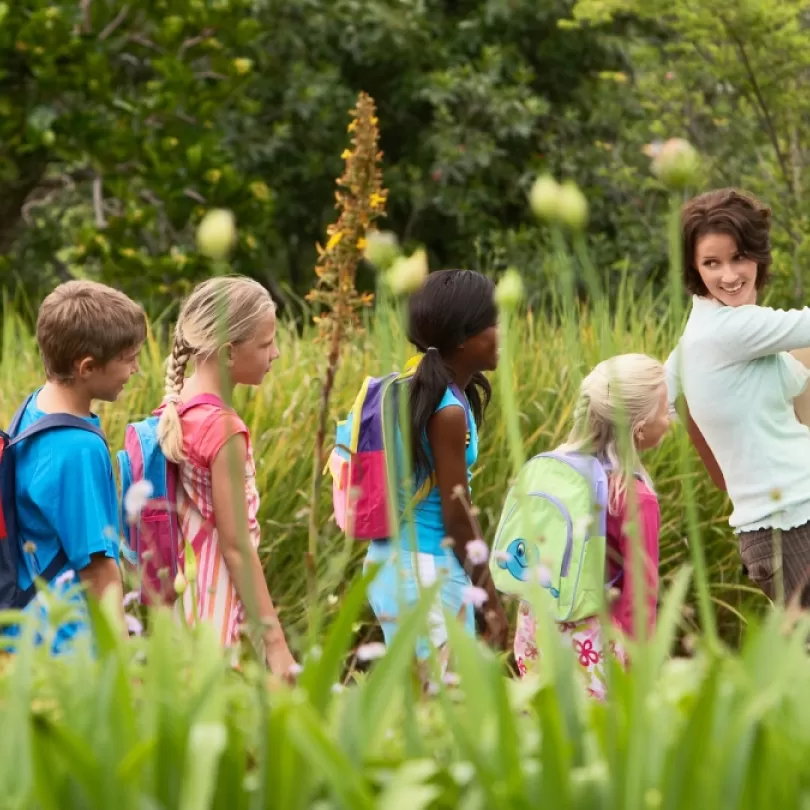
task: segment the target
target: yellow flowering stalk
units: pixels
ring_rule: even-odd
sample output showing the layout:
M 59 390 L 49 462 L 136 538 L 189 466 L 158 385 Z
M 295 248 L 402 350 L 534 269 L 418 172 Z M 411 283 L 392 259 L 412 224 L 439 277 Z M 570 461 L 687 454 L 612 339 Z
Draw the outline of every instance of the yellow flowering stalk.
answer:
M 382 186 L 382 173 L 380 168 L 379 133 L 375 104 L 368 94 L 360 93 L 348 130 L 351 136 L 351 146 L 342 153 L 345 164 L 344 173 L 337 179 L 336 208 L 340 212 L 337 221 L 328 227 L 325 247 L 317 246 L 319 256 L 315 269 L 317 280 L 315 287 L 306 296 L 307 300 L 319 306 L 319 313 L 315 319 L 320 331 L 320 339 L 328 344 L 326 367 L 322 385 L 313 463 L 313 484 L 309 525 L 308 574 L 310 605 L 317 605 L 316 561 L 318 541 L 318 507 L 323 476 L 324 446 L 329 410 L 329 401 L 338 366 L 341 342 L 346 334 L 360 327 L 359 311 L 373 302 L 373 295 L 358 293 L 355 284 L 357 267 L 368 245 L 368 235 L 374 221 L 385 214 L 387 192 Z

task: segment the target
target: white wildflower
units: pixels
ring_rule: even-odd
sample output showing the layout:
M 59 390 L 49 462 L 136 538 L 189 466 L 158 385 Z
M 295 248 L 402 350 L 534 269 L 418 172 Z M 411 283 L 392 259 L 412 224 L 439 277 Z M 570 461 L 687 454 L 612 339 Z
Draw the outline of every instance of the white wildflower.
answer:
M 588 535 L 593 524 L 593 515 L 585 515 L 576 519 L 573 525 L 573 529 L 575 537 L 587 536 Z
M 487 562 L 489 555 L 489 548 L 484 540 L 477 538 L 466 544 L 466 548 L 467 558 L 472 565 L 477 566 L 483 565 Z
M 409 295 L 417 291 L 423 284 L 429 272 L 427 253 L 424 249 L 418 249 L 409 257 L 401 257 L 395 260 L 387 272 L 386 277 L 389 286 L 393 294 L 399 296 Z
M 529 195 L 530 206 L 535 216 L 542 220 L 556 220 L 558 213 L 558 208 L 560 188 L 559 184 L 550 175 L 542 175 L 535 180 Z
M 197 230 L 197 243 L 200 253 L 210 258 L 217 260 L 225 259 L 235 243 L 236 237 L 235 218 L 231 211 L 223 209 L 214 209 L 205 214 Z
M 67 584 L 71 582 L 75 579 L 75 573 L 72 569 L 68 569 L 61 574 L 56 578 L 54 582 L 55 586 L 60 587 Z
M 370 230 L 367 234 L 367 240 L 364 252 L 364 258 L 377 269 L 385 271 L 402 255 L 396 235 L 390 232 L 383 232 L 376 230 Z
M 682 190 L 695 182 L 700 171 L 700 158 L 698 153 L 688 141 L 680 138 L 670 138 L 655 153 L 653 157 L 653 172 L 665 185 L 674 190 Z
M 141 636 L 143 632 L 143 625 L 139 619 L 129 614 L 125 614 L 126 625 L 129 635 Z
M 471 604 L 475 608 L 480 608 L 488 601 L 488 595 L 486 590 L 480 587 L 471 585 L 464 588 L 462 596 L 462 600 L 464 604 Z
M 187 580 L 182 572 L 178 572 L 175 578 L 174 583 L 174 588 L 175 592 L 178 596 L 182 596 L 185 592 L 187 587 Z
M 143 509 L 153 494 L 154 490 L 152 483 L 145 478 L 132 484 L 124 495 L 124 508 L 127 522 L 131 524 L 136 523 Z
M 371 642 L 359 646 L 356 651 L 356 656 L 359 661 L 367 662 L 375 660 L 384 656 L 386 652 L 386 647 L 384 643 L 380 642 Z
M 588 219 L 588 205 L 587 200 L 577 185 L 570 181 L 566 181 L 559 189 L 558 198 L 558 215 L 561 222 L 573 231 L 580 231 L 586 226 Z
M 543 565 L 538 565 L 535 569 L 535 575 L 536 581 L 541 587 L 546 588 L 551 587 L 552 580 L 549 568 Z
M 505 272 L 498 283 L 495 295 L 495 299 L 499 309 L 505 311 L 511 311 L 515 309 L 523 298 L 524 292 L 524 286 L 519 272 L 513 268 L 509 268 Z

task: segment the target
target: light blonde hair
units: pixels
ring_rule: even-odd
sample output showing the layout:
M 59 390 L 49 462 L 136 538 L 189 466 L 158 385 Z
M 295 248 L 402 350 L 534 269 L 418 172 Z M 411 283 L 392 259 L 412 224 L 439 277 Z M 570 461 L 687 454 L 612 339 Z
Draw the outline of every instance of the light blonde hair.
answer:
M 275 314 L 275 304 L 267 291 L 260 283 L 242 276 L 215 277 L 197 286 L 183 304 L 176 324 L 173 348 L 166 364 L 164 409 L 158 424 L 158 439 L 162 450 L 169 462 L 180 463 L 184 458 L 182 427 L 178 411 L 179 396 L 182 392 L 187 366 L 191 360 L 204 361 L 215 355 L 228 344 L 237 344 L 253 338 L 261 319 L 269 313 Z M 227 315 L 223 319 L 223 307 Z
M 143 308 L 122 292 L 100 283 L 86 280 L 74 280 L 59 285 L 46 297 L 39 309 L 36 327 L 37 340 L 47 380 L 68 384 L 73 378 L 75 364 L 86 357 L 91 357 L 103 366 L 127 351 L 139 348 L 146 338 L 147 328 L 146 318 Z
M 654 417 L 659 406 L 661 386 L 665 385 L 665 370 L 660 362 L 644 354 L 625 354 L 612 357 L 598 364 L 583 380 L 574 414 L 574 426 L 565 444 L 559 449 L 564 452 L 583 452 L 593 454 L 605 464 L 610 473 L 610 487 L 609 508 L 613 514 L 617 511 L 632 476 L 639 474 L 652 489 L 652 483 L 639 458 L 634 439 L 637 430 L 641 423 Z

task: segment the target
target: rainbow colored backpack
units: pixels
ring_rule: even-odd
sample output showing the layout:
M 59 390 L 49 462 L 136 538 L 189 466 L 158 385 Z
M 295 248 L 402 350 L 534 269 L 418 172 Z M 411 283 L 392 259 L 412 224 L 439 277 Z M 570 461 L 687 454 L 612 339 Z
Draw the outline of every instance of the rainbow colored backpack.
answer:
M 393 470 L 387 450 L 385 423 L 395 428 L 398 411 L 399 386 L 414 375 L 419 358 L 413 358 L 402 372 L 394 372 L 380 378 L 366 377 L 346 419 L 337 424 L 335 445 L 327 465 L 333 480 L 333 503 L 335 519 L 340 529 L 353 539 L 367 541 L 389 538 L 392 532 L 388 487 L 389 475 Z M 420 486 L 411 500 L 410 507 L 414 507 L 427 496 L 435 484 L 435 475 L 431 474 Z

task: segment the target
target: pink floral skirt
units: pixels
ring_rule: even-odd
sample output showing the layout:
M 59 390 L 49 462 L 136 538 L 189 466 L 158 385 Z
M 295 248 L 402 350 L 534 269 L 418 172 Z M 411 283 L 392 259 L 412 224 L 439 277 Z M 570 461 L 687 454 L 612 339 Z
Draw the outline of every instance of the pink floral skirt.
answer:
M 557 624 L 562 644 L 572 646 L 577 659 L 578 669 L 582 677 L 588 696 L 603 701 L 607 691 L 607 683 L 604 666 L 605 654 L 602 627 L 598 617 L 590 617 L 577 622 Z M 536 645 L 536 623 L 531 607 L 525 602 L 520 602 L 514 646 L 515 659 L 521 677 L 539 670 L 541 654 Z M 625 669 L 627 665 L 627 655 L 621 642 L 608 640 L 608 653 L 614 656 Z

